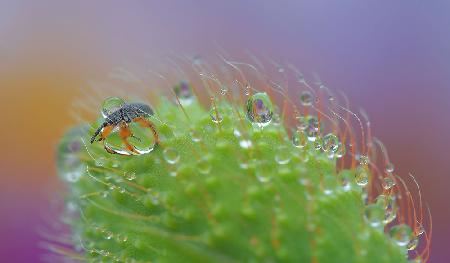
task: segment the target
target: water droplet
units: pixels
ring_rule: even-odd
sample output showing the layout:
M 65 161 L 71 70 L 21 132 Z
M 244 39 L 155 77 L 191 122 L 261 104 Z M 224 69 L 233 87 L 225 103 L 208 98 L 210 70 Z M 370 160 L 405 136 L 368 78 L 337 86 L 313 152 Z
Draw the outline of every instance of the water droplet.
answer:
M 271 122 L 273 115 L 273 106 L 268 95 L 264 92 L 260 93 L 256 93 L 250 97 L 247 101 L 246 110 L 246 115 L 249 121 L 255 124 L 261 128 L 267 126 Z
M 288 147 L 284 146 L 280 146 L 279 148 L 278 146 L 277 152 L 275 156 L 275 161 L 279 164 L 287 164 L 289 163 L 291 159 L 291 155 L 292 155 Z
M 411 229 L 408 225 L 404 224 L 400 224 L 395 226 L 391 228 L 389 232 L 391 237 L 397 245 L 401 246 L 405 246 L 410 242 L 413 237 L 413 233 Z
M 293 145 L 298 148 L 304 148 L 307 144 L 308 140 L 304 132 L 300 131 L 295 131 L 293 134 L 292 141 Z
M 189 105 L 194 101 L 195 97 L 194 97 L 192 89 L 190 85 L 187 81 L 181 81 L 179 84 L 174 87 L 174 91 L 179 101 L 182 106 L 186 106 Z
M 127 180 L 131 181 L 136 179 L 136 173 L 132 171 L 127 171 L 129 172 L 124 172 L 124 176 Z
M 201 140 L 201 138 L 199 132 L 195 131 L 196 130 L 192 130 L 190 131 L 191 139 L 194 142 L 200 142 Z
M 344 144 L 340 143 L 338 145 L 337 151 L 335 153 L 335 157 L 338 158 L 342 158 L 346 153 L 346 149 Z
M 263 160 L 254 160 L 256 170 L 255 171 L 255 175 L 259 182 L 263 183 L 267 183 L 271 181 L 272 178 L 271 177 L 270 169 L 271 167 L 267 161 Z
M 221 123 L 223 120 L 222 114 L 220 112 L 218 108 L 213 106 L 212 108 L 211 106 L 210 114 L 211 120 L 215 123 Z
M 380 195 L 376 198 L 376 203 L 383 207 L 385 211 L 384 213 L 385 213 L 383 222 L 384 224 L 388 224 L 392 222 L 396 217 L 397 213 L 397 208 L 395 198 L 396 197 L 389 195 L 390 196 Z
M 98 167 L 102 167 L 106 164 L 107 160 L 105 157 L 101 156 L 102 157 L 97 157 L 95 160 L 95 165 Z
M 419 236 L 425 233 L 425 231 L 424 226 L 420 223 L 419 222 L 416 230 L 417 236 Z
M 228 88 L 227 87 L 223 85 L 220 89 L 220 94 L 222 95 L 226 95 L 228 91 Z
M 366 186 L 368 184 L 369 180 L 369 172 L 367 168 L 362 166 L 358 166 L 356 170 L 355 179 L 356 184 L 357 184 L 362 187 Z
M 385 177 L 384 179 L 383 177 L 383 181 L 382 185 L 385 190 L 389 190 L 390 189 L 394 186 L 395 186 L 395 182 L 393 178 L 389 177 Z
M 177 150 L 173 148 L 169 147 L 167 148 L 165 148 L 163 152 L 164 159 L 165 159 L 167 163 L 172 164 L 174 164 L 178 162 L 180 158 L 180 156 Z
M 331 133 L 325 135 L 322 140 L 323 141 L 322 148 L 324 151 L 325 152 L 330 152 L 334 153 L 337 152 L 339 145 L 339 140 L 337 136 Z
M 252 145 L 252 144 L 251 140 L 240 140 L 239 143 L 240 147 L 246 149 L 250 148 Z
M 383 208 L 380 205 L 376 204 L 370 204 L 365 207 L 364 217 L 367 222 L 373 227 L 377 227 L 381 225 L 384 219 L 385 212 Z
M 108 197 L 109 193 L 109 192 L 110 191 L 103 191 L 101 195 L 103 195 L 101 196 L 105 198 Z
M 105 239 L 110 240 L 112 239 L 113 235 L 113 233 L 109 231 L 105 231 L 104 235 L 105 233 Z
M 359 158 L 359 163 L 362 165 L 367 165 L 369 163 L 369 159 L 368 156 L 362 155 L 360 155 Z
M 312 116 L 300 116 L 299 118 L 298 116 L 299 123 L 297 127 L 300 131 L 304 131 L 309 141 L 314 142 L 317 138 L 319 131 L 319 122 L 317 118 Z
M 103 101 L 101 113 L 104 118 L 106 118 L 111 114 L 124 106 L 125 102 L 123 99 L 116 97 L 110 97 Z
M 417 236 L 413 236 L 406 246 L 407 250 L 411 251 L 416 249 L 419 244 L 419 238 Z
M 315 150 L 320 151 L 322 148 L 322 143 L 323 143 L 321 138 L 319 137 L 318 137 L 313 141 L 313 145 Z
M 313 97 L 311 93 L 312 92 L 307 91 L 303 91 L 300 95 L 300 100 L 302 105 L 305 106 L 311 106 L 313 102 Z
M 391 163 L 387 163 L 385 169 L 386 172 L 389 173 L 393 173 L 395 168 L 393 164 Z
M 209 174 L 212 168 L 211 164 L 208 158 L 202 158 L 198 161 L 197 165 L 198 171 L 202 174 Z
M 246 85 L 244 90 L 244 94 L 247 96 L 251 95 L 250 94 L 250 86 L 248 85 Z

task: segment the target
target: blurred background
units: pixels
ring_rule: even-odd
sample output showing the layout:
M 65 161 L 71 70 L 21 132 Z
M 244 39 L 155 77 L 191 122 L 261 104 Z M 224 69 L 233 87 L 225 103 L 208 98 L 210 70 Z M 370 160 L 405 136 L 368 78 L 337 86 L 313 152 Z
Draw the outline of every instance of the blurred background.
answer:
M 364 108 L 370 116 L 374 133 L 385 143 L 399 174 L 405 178 L 411 171 L 420 183 L 424 198 L 431 208 L 434 226 L 431 262 L 449 262 L 450 254 L 447 248 L 450 241 L 450 117 L 450 1 L 388 1 L 320 1 L 280 1 L 258 0 L 230 1 L 183 0 L 177 1 L 66 1 L 0 0 L 0 177 L 0 261 L 5 262 L 39 262 L 43 251 L 39 246 L 38 227 L 49 222 L 49 198 L 60 190 L 55 170 L 55 145 L 69 125 L 75 122 L 69 115 L 71 103 L 90 79 L 102 77 L 112 68 L 147 54 L 166 51 L 183 54 L 213 54 L 217 49 L 216 42 L 232 54 L 241 54 L 245 48 L 281 61 L 291 61 L 306 73 L 317 72 L 329 88 L 346 92 L 353 106 Z

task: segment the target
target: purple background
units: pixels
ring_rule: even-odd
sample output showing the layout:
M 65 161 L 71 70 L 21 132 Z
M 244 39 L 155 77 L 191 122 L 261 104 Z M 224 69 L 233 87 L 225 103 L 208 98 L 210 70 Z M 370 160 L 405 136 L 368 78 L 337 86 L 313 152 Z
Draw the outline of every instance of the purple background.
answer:
M 217 50 L 215 42 L 231 53 L 241 54 L 245 48 L 257 54 L 265 54 L 279 61 L 289 60 L 307 73 L 317 72 L 330 89 L 345 91 L 353 106 L 365 108 L 371 118 L 374 134 L 384 141 L 401 176 L 406 177 L 408 172 L 413 172 L 421 185 L 424 198 L 431 208 L 434 220 L 434 230 L 431 262 L 446 262 L 450 255 L 446 245 L 450 242 L 449 170 L 450 131 L 450 1 L 272 1 L 266 0 L 250 1 L 100 1 L 63 1 L 2 0 L 0 5 L 0 85 L 2 105 L 9 126 L 20 128 L 26 127 L 15 115 L 19 110 L 36 109 L 28 105 L 18 106 L 22 100 L 39 105 L 37 112 L 47 107 L 49 112 L 62 111 L 56 114 L 64 115 L 64 105 L 73 99 L 73 88 L 97 73 L 147 53 L 172 50 L 184 54 L 210 54 Z M 35 230 L 46 221 L 41 218 L 47 214 L 49 185 L 54 185 L 56 178 L 54 171 L 52 149 L 67 123 L 63 121 L 56 124 L 50 122 L 35 132 L 42 132 L 42 142 L 31 141 L 4 127 L 0 132 L 2 144 L 7 149 L 1 153 L 0 214 L 0 260 L 7 262 L 39 262 L 38 236 Z M 50 89 L 62 102 L 46 97 L 40 99 L 50 102 L 42 105 L 30 95 L 39 90 L 45 92 L 49 84 L 58 88 Z M 46 114 L 33 118 L 23 113 L 24 121 L 39 126 L 38 121 L 49 119 Z M 21 79 L 29 76 L 28 85 L 7 85 L 9 79 Z M 35 147 L 28 152 L 30 145 Z

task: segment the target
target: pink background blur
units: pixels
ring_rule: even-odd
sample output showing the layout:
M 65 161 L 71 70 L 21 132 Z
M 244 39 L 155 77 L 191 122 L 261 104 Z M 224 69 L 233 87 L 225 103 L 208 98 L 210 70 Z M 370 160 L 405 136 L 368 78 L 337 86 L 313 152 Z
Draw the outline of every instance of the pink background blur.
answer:
M 374 134 L 385 142 L 399 173 L 404 177 L 412 171 L 422 187 L 424 198 L 430 205 L 434 220 L 434 229 L 431 262 L 448 262 L 450 258 L 450 204 L 450 49 L 450 1 L 387 1 L 271 1 L 267 0 L 223 1 L 88 1 L 66 1 L 0 0 L 0 146 L 0 262 L 40 262 L 42 253 L 37 229 L 48 222 L 49 197 L 58 190 L 54 161 L 55 144 L 72 120 L 69 116 L 70 103 L 78 95 L 74 90 L 84 86 L 90 78 L 102 76 L 111 68 L 148 53 L 165 51 L 186 54 L 210 54 L 217 50 L 215 42 L 231 53 L 241 54 L 243 49 L 249 49 L 258 54 L 265 54 L 280 61 L 289 60 L 307 73 L 317 72 L 330 89 L 345 91 L 353 106 L 365 108 L 371 118 Z

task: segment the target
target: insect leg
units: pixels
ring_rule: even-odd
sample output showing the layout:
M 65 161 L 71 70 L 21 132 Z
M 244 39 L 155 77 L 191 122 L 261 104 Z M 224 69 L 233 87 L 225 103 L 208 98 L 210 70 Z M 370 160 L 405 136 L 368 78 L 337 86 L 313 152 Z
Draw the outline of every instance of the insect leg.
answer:
M 127 139 L 131 136 L 132 136 L 132 133 L 128 126 L 125 122 L 121 122 L 120 125 L 120 133 L 119 131 L 120 136 L 128 151 L 129 151 L 135 154 L 140 154 L 135 148 L 134 146 L 129 143 Z
M 159 136 L 157 132 L 156 128 L 153 123 L 146 119 L 142 117 L 136 117 L 138 118 L 134 118 L 133 121 L 140 124 L 142 127 L 146 128 L 150 128 L 152 131 L 155 141 L 156 144 L 159 144 Z

